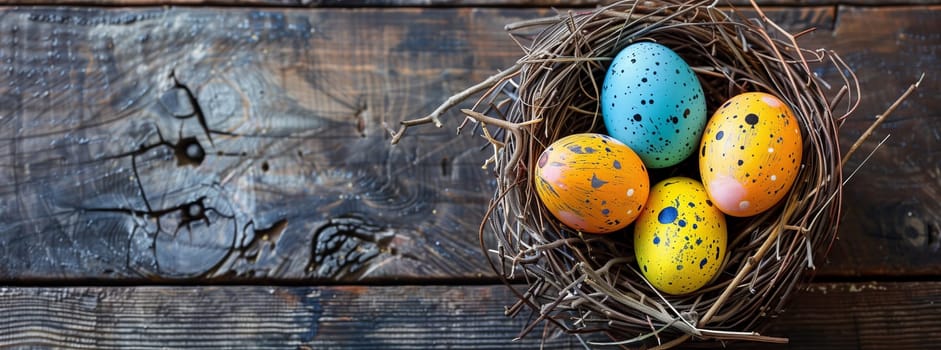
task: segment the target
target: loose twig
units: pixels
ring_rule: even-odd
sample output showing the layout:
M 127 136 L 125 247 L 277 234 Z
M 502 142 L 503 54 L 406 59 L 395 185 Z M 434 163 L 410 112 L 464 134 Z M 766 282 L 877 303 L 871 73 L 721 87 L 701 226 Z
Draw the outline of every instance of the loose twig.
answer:
M 925 73 L 922 73 L 918 80 L 909 86 L 907 90 L 899 96 L 893 104 L 889 106 L 887 110 L 881 114 L 877 116 L 875 121 L 867 129 L 855 142 L 845 154 L 840 164 L 845 165 L 849 159 L 865 141 L 869 138 L 876 128 L 884 122 L 890 114 L 894 112 L 901 104 L 906 99 L 917 89 L 925 76 Z
M 475 94 L 489 89 L 501 82 L 519 73 L 522 63 L 518 62 L 509 68 L 494 75 L 481 82 L 466 89 L 450 97 L 427 116 L 420 118 L 410 120 L 402 121 L 399 130 L 391 133 L 392 137 L 391 143 L 396 144 L 400 141 L 409 127 L 432 123 L 438 128 L 443 127 L 439 117 L 449 109 L 459 104 Z
M 505 120 L 493 118 L 476 111 L 469 109 L 462 109 L 461 112 L 473 119 L 481 123 L 483 128 L 486 128 L 486 125 L 493 125 L 511 132 L 515 141 L 519 142 L 522 138 L 523 127 L 541 122 L 543 119 L 534 119 L 519 123 L 512 123 Z M 521 156 L 521 153 L 518 149 L 513 151 L 512 155 L 504 167 L 505 172 L 510 173 L 515 172 Z M 484 137 L 496 147 L 503 148 L 503 143 L 492 138 L 487 131 Z

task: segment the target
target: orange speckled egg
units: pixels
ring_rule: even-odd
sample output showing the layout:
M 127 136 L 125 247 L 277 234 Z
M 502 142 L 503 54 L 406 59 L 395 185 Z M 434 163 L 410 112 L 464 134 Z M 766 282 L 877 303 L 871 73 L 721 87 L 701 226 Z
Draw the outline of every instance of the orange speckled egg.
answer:
M 755 215 L 771 208 L 784 197 L 796 179 L 801 164 L 802 150 L 802 137 L 798 122 L 790 108 L 778 98 L 770 94 L 757 92 L 749 92 L 732 97 L 717 110 L 707 124 L 701 143 L 699 163 L 702 181 L 713 203 L 723 212 L 731 216 L 744 217 Z
M 674 177 L 659 182 L 651 189 L 649 199 L 641 215 L 635 224 L 634 239 L 635 256 L 642 273 L 655 288 L 669 294 L 685 294 L 696 290 L 707 284 L 718 272 L 725 258 L 727 241 L 727 231 L 725 217 L 710 201 L 702 184 L 698 181 L 684 177 Z
M 649 193 L 649 179 L 646 168 L 637 154 L 626 145 L 606 135 L 590 133 L 568 135 L 552 143 L 538 158 L 534 180 L 537 193 L 541 201 L 552 214 L 565 225 L 578 231 L 592 233 L 610 233 L 625 227 L 634 221 L 641 211 Z

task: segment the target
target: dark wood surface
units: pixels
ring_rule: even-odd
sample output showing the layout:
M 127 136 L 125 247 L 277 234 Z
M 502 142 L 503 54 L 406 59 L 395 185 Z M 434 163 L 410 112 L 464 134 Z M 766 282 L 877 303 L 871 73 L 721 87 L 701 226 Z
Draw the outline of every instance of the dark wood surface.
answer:
M 49 5 L 55 4 L 68 5 L 125 6 L 180 5 L 250 6 L 275 7 L 335 8 L 340 7 L 468 7 L 472 6 L 485 7 L 581 7 L 602 6 L 618 0 L 428 0 L 16 0 L 16 4 L 26 4 Z M 753 0 L 761 6 L 783 6 L 860 5 L 868 6 L 879 5 L 917 5 L 940 4 L 940 0 Z M 720 0 L 720 4 L 747 6 L 751 4 L 751 0 Z
M 0 89 L 3 128 L 0 132 L 0 209 L 0 249 L 9 262 L 0 273 L 4 279 L 288 279 L 357 281 L 361 280 L 467 278 L 492 275 L 483 261 L 475 233 L 492 190 L 492 176 L 480 168 L 489 151 L 477 137 L 453 135 L 459 120 L 455 112 L 448 114 L 445 129 L 417 128 L 398 145 L 390 145 L 388 131 L 400 121 L 423 115 L 448 96 L 512 63 L 519 51 L 501 29 L 505 23 L 549 13 L 538 9 L 385 9 L 283 10 L 178 8 L 110 9 L 11 8 L 2 12 L 0 52 L 7 84 Z M 840 240 L 828 262 L 819 261 L 821 276 L 890 276 L 941 273 L 937 257 L 941 211 L 939 207 L 938 98 L 938 12 L 936 7 L 855 8 L 814 7 L 794 9 L 768 9 L 788 29 L 819 28 L 804 38 L 807 47 L 827 47 L 841 53 L 861 78 L 863 105 L 843 129 L 845 148 L 922 72 L 928 73 L 922 87 L 880 128 L 859 154 L 865 154 L 882 136 L 893 134 L 889 142 L 846 187 L 846 214 Z M 858 166 L 861 155 L 849 163 L 848 171 Z
M 399 145 L 390 145 L 388 130 L 403 120 L 425 115 L 449 95 L 511 64 L 520 52 L 502 29 L 506 23 L 552 14 L 547 2 L 534 7 L 482 7 L 419 8 L 407 1 L 346 2 L 377 7 L 324 9 L 167 7 L 9 7 L 0 9 L 0 228 L 0 282 L 13 287 L 0 291 L 4 321 L 0 321 L 0 345 L 95 347 L 254 344 L 284 348 L 394 345 L 419 348 L 459 346 L 490 348 L 538 346 L 538 335 L 510 343 L 524 321 L 502 317 L 502 307 L 513 300 L 484 262 L 475 233 L 493 187 L 491 174 L 480 169 L 489 152 L 477 137 L 453 135 L 460 120 L 456 112 L 447 113 L 445 129 L 415 128 Z M 846 169 L 853 170 L 880 139 L 892 136 L 846 186 L 843 225 L 830 256 L 816 262 L 818 283 L 795 298 L 792 309 L 768 331 L 792 339 L 792 348 L 921 348 L 941 331 L 938 316 L 941 236 L 940 99 L 941 6 L 833 6 L 833 1 L 810 2 L 816 6 L 766 8 L 767 13 L 789 30 L 818 29 L 800 39 L 803 46 L 835 49 L 855 70 L 862 86 L 862 106 L 842 129 L 845 148 L 923 71 L 927 76 L 919 89 L 880 127 Z M 581 347 L 573 338 L 552 339 L 550 348 Z M 338 315 L 328 323 L 311 320 L 329 313 Z M 127 287 L 69 287 L 110 284 Z
M 582 348 L 582 342 L 574 337 L 549 333 L 544 343 L 541 337 L 542 327 L 537 328 L 536 334 L 511 342 L 529 320 L 523 313 L 515 319 L 503 316 L 503 305 L 513 297 L 505 286 L 437 286 L 213 287 L 132 287 L 12 288 L 0 290 L 0 310 L 4 310 L 4 318 L 0 319 L 0 346 L 27 345 L 42 347 L 67 346 L 73 348 L 119 349 L 131 346 L 182 348 L 359 349 L 441 349 L 458 348 L 481 349 L 563 349 Z M 915 283 L 815 283 L 795 295 L 799 301 L 762 334 L 790 337 L 790 344 L 726 343 L 729 349 L 927 349 L 940 341 L 941 282 Z M 584 342 L 604 342 L 601 337 L 585 337 Z

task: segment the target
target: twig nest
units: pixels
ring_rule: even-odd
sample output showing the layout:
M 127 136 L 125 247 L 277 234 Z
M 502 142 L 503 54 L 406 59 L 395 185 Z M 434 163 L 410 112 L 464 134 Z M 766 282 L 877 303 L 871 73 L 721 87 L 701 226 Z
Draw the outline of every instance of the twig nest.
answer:
M 495 247 L 482 244 L 495 270 L 509 281 L 526 283 L 525 291 L 512 284 L 520 299 L 508 312 L 535 315 L 522 335 L 545 323 L 571 334 L 599 333 L 607 335 L 604 342 L 630 347 L 673 346 L 689 340 L 726 340 L 787 341 L 757 334 L 765 321 L 782 311 L 795 288 L 813 272 L 814 262 L 826 253 L 836 234 L 841 205 L 842 165 L 837 133 L 842 120 L 858 103 L 858 87 L 852 72 L 833 51 L 800 49 L 794 35 L 784 31 L 754 6 L 755 19 L 714 7 L 714 1 L 624 1 L 587 11 L 572 11 L 506 26 L 512 38 L 521 44 L 522 58 L 513 66 L 454 98 L 459 100 L 476 91 L 486 91 L 473 109 L 464 113 L 484 126 L 481 130 L 496 150 L 492 162 L 497 174 L 497 188 L 480 235 L 495 235 Z M 536 170 L 547 147 L 565 136 L 582 133 L 606 133 L 601 107 L 603 81 L 615 55 L 632 43 L 654 43 L 669 48 L 686 62 L 702 89 L 697 94 L 710 117 L 726 100 L 746 92 L 763 92 L 779 99 L 795 114 L 800 147 L 793 183 L 773 206 L 754 216 L 724 218 L 727 234 L 726 251 L 693 261 L 695 269 L 714 264 L 715 274 L 695 289 L 678 289 L 672 294 L 659 291 L 644 274 L 635 254 L 634 224 L 606 235 L 583 232 L 561 222 L 537 196 Z M 650 168 L 650 185 L 678 176 L 694 182 L 701 181 L 698 156 L 702 131 L 693 136 L 691 158 Z M 820 65 L 837 71 L 832 86 L 813 74 Z M 769 174 L 775 182 L 785 175 Z M 834 115 L 837 104 L 845 114 Z M 736 205 L 746 207 L 745 200 L 737 199 Z M 674 116 L 682 118 L 683 107 Z

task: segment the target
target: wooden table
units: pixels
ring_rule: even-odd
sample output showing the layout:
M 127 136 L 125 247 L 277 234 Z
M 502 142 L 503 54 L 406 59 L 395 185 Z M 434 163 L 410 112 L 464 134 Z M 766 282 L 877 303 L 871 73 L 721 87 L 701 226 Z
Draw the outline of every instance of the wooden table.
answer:
M 324 348 L 581 348 L 575 337 L 542 337 L 542 330 L 512 342 L 528 319 L 503 317 L 503 308 L 515 299 L 486 264 L 475 234 L 494 185 L 492 175 L 480 169 L 489 152 L 477 137 L 454 135 L 459 113 L 448 112 L 444 128 L 418 128 L 393 147 L 388 130 L 403 120 L 425 115 L 445 98 L 511 64 L 520 52 L 503 30 L 504 24 L 578 7 L 595 7 L 595 1 L 396 0 L 300 1 L 256 0 L 236 6 L 225 0 L 123 0 L 57 1 L 25 0 L 0 12 L 0 285 L 0 346 L 83 348 L 155 347 Z M 892 136 L 847 185 L 840 237 L 827 259 L 818 261 L 815 282 L 796 293 L 790 308 L 764 334 L 791 338 L 790 345 L 730 344 L 736 348 L 782 348 L 924 349 L 941 342 L 941 58 L 941 2 L 929 0 L 807 0 L 798 8 L 784 1 L 759 1 L 768 14 L 789 30 L 817 29 L 800 39 L 803 47 L 827 47 L 840 53 L 858 74 L 863 92 L 861 109 L 843 125 L 843 144 L 846 148 L 923 71 L 925 80 L 862 148 L 869 152 L 886 134 Z M 857 156 L 846 168 L 855 169 L 863 159 Z

